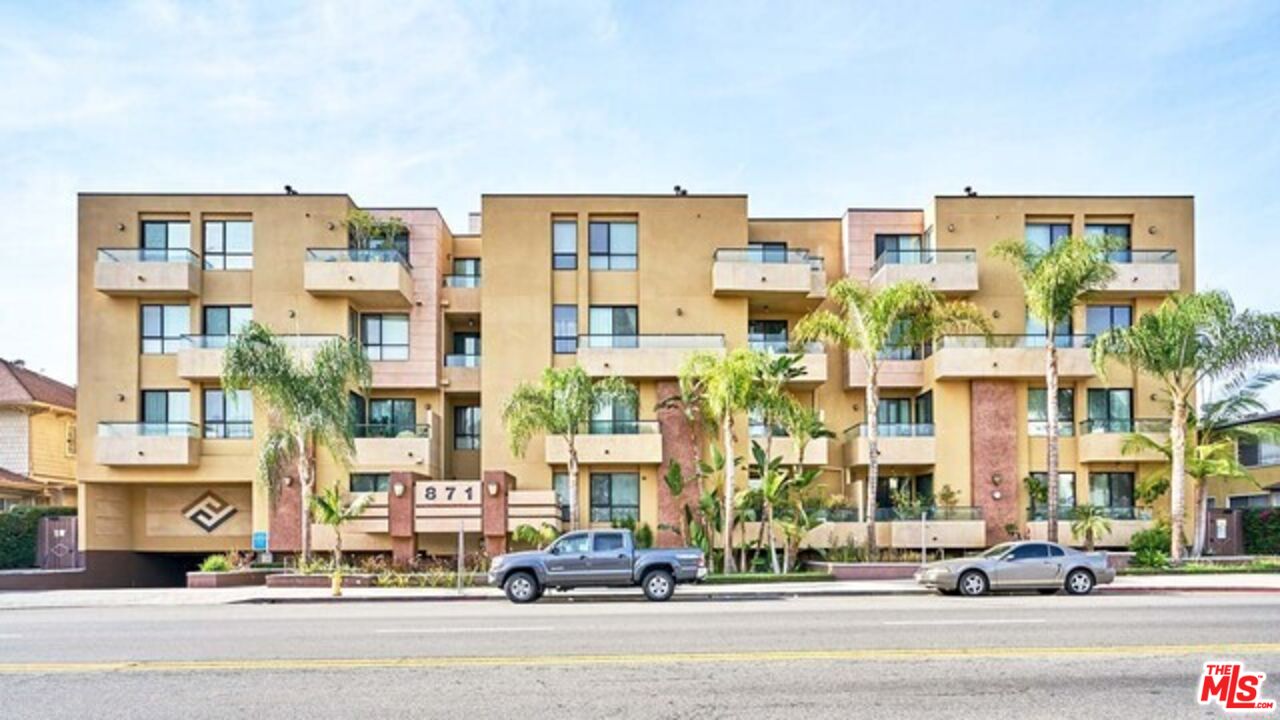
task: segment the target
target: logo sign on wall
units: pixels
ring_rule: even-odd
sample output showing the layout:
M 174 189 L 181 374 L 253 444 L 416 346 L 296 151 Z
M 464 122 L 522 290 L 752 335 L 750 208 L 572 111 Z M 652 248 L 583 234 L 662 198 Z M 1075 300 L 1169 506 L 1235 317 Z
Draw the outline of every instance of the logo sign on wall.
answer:
M 211 533 L 238 512 L 235 507 L 212 491 L 207 491 L 194 502 L 183 509 L 183 515 L 208 533 Z

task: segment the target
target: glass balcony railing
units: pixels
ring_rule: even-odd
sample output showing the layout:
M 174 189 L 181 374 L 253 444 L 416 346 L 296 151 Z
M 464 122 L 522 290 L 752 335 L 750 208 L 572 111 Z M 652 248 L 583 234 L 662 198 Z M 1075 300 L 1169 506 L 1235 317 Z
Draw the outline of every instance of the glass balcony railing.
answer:
M 385 422 L 387 423 L 368 423 L 354 424 L 352 428 L 354 437 L 359 438 L 430 438 L 430 425 L 405 423 Z
M 1133 520 L 1148 521 L 1153 518 L 1149 509 L 1130 506 L 1099 506 L 1098 508 L 1104 517 L 1113 520 Z M 1047 507 L 1037 506 L 1028 509 L 1028 518 L 1033 521 L 1043 521 L 1047 519 Z M 1075 504 L 1059 505 L 1058 515 L 1059 521 L 1070 521 L 1074 516 Z
M 722 262 L 757 263 L 770 264 L 808 264 L 812 269 L 821 270 L 824 266 L 824 261 L 822 257 L 812 255 L 806 250 L 790 250 L 778 248 L 720 248 L 715 251 L 714 260 Z
M 298 335 L 279 335 L 275 338 L 286 347 L 293 349 L 316 349 L 328 342 L 341 339 L 340 335 L 316 334 L 302 334 Z M 194 349 L 225 349 L 236 336 L 232 335 L 183 335 L 181 337 L 188 347 Z
M 618 435 L 655 434 L 660 432 L 657 420 L 591 420 L 585 428 L 587 435 Z
M 755 336 L 750 336 L 748 342 L 749 349 L 765 352 L 779 354 L 820 354 L 825 352 L 825 347 L 821 342 L 797 343 L 779 339 L 766 339 Z
M 1045 348 L 1049 340 L 1043 335 L 1011 334 L 988 335 L 946 335 L 937 340 L 937 349 L 976 349 Z M 1088 348 L 1094 336 L 1083 334 L 1079 335 L 1055 335 L 1054 344 L 1059 348 Z
M 481 276 L 477 275 L 459 275 L 451 274 L 444 276 L 444 283 L 445 287 L 458 288 L 477 288 L 481 286 Z
M 716 349 L 725 347 L 724 335 L 699 334 L 683 335 L 598 335 L 579 335 L 579 348 L 649 349 Z
M 954 507 L 899 508 L 889 507 L 876 507 L 876 520 L 889 522 L 898 521 L 920 521 L 922 514 L 927 521 L 950 521 L 983 520 L 983 508 L 967 506 L 958 506 Z
M 149 263 L 185 263 L 198 265 L 200 261 L 195 252 L 186 248 L 102 248 L 97 251 L 97 262 L 110 263 L 138 262 Z
M 935 433 L 935 425 L 931 423 L 878 423 L 877 427 L 879 438 L 904 437 L 932 437 Z M 863 437 L 867 437 L 868 427 L 865 423 L 860 423 L 849 428 L 846 433 Z
M 399 250 L 392 248 L 309 248 L 306 252 L 306 261 L 312 262 L 400 263 L 406 269 L 410 267 L 408 260 Z
M 462 367 L 473 368 L 480 367 L 481 361 L 481 355 L 475 354 L 447 354 L 444 358 L 444 365 L 447 367 Z
M 1035 437 L 1047 437 L 1049 433 L 1048 420 L 1029 420 L 1027 428 L 1028 436 Z M 1057 429 L 1059 437 L 1069 437 L 1074 435 L 1074 426 L 1073 421 L 1069 420 L 1059 420 Z
M 913 265 L 947 263 L 977 263 L 976 250 L 968 249 L 917 249 L 915 250 L 885 250 L 876 259 L 873 265 L 873 273 L 886 265 Z
M 1117 264 L 1174 264 L 1178 262 L 1176 250 L 1148 250 L 1144 249 L 1136 250 L 1127 249 L 1107 251 L 1107 258 L 1109 262 Z
M 190 422 L 98 422 L 98 437 L 185 437 L 198 438 L 200 434 L 200 426 Z
M 926 344 L 913 346 L 899 345 L 887 347 L 880 353 L 879 358 L 883 360 L 921 360 L 932 354 L 932 343 L 924 343 Z
M 1167 433 L 1170 428 L 1170 420 L 1166 418 L 1114 418 L 1110 419 L 1090 419 L 1079 422 L 1081 434 L 1121 433 Z

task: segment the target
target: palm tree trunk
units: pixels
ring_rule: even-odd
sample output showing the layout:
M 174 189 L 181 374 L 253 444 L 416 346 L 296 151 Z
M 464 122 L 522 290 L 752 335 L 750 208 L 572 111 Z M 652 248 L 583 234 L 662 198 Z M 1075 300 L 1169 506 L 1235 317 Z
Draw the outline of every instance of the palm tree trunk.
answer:
M 1171 512 L 1171 538 L 1170 559 L 1176 563 L 1183 559 L 1183 547 L 1182 543 L 1185 507 L 1185 464 L 1187 407 L 1185 398 L 1181 392 L 1172 393 L 1173 404 L 1170 433 L 1171 448 L 1172 452 L 1170 486 Z
M 774 517 L 774 511 L 772 503 L 766 501 L 765 510 L 765 518 L 768 525 L 768 545 L 771 565 L 771 569 L 774 574 L 779 574 L 780 572 L 777 556 L 777 550 L 775 537 L 773 529 Z M 785 572 L 785 558 L 784 565 L 782 572 Z
M 340 525 L 334 525 L 335 537 L 334 564 L 334 568 L 335 572 L 340 572 L 342 567 L 342 539 Z
M 569 529 L 571 531 L 577 528 L 578 521 L 577 504 L 577 497 L 579 490 L 579 465 L 575 442 L 573 436 L 566 437 L 568 452 L 568 462 L 569 482 L 568 495 Z
M 1195 537 L 1192 552 L 1193 558 L 1198 558 L 1203 555 L 1207 541 L 1208 513 L 1206 484 L 1204 478 L 1196 478 L 1196 498 L 1195 502 L 1196 510 L 1196 520 Z
M 1058 371 L 1056 346 L 1052 323 L 1047 327 L 1046 380 L 1047 450 L 1046 472 L 1047 476 L 1047 539 L 1051 542 L 1058 542 L 1058 504 L 1059 500 L 1058 413 Z
M 723 572 L 728 575 L 736 571 L 733 554 L 732 532 L 733 528 L 735 463 L 734 458 L 732 417 L 731 413 L 726 413 L 722 419 L 724 453 L 725 457 L 724 476 L 725 480 L 722 524 L 723 528 Z
M 866 527 L 868 560 L 874 561 L 878 556 L 876 532 L 876 501 L 879 471 L 879 458 L 878 443 L 879 437 L 878 414 L 879 399 L 878 388 L 878 365 L 874 362 L 868 362 L 868 380 L 865 394 L 866 400 L 866 417 L 868 453 L 868 476 L 866 492 Z M 864 353 L 870 358 L 874 353 Z
M 298 473 L 300 486 L 299 490 L 300 506 L 300 552 L 301 564 L 309 564 L 311 556 L 311 493 L 312 489 L 311 460 L 304 436 L 300 433 L 297 437 L 299 448 Z

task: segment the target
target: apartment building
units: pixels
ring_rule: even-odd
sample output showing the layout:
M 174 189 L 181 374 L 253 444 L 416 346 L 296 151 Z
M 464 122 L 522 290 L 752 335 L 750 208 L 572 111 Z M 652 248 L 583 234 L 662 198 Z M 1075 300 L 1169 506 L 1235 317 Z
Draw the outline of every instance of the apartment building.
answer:
M 1250 474 L 1250 479 L 1210 478 L 1206 487 L 1210 509 L 1232 510 L 1245 508 L 1274 507 L 1280 508 L 1280 443 L 1267 439 L 1259 439 L 1255 441 L 1239 442 L 1236 447 L 1237 458 L 1241 465 Z M 1257 423 L 1280 423 L 1280 412 L 1267 412 L 1236 423 L 1241 426 Z
M 23 362 L 0 359 L 0 512 L 19 505 L 76 505 L 75 470 L 77 450 L 76 389 L 27 368 Z
M 353 247 L 343 221 L 356 204 L 345 195 L 84 195 L 79 204 L 80 420 L 81 536 L 85 551 L 121 554 L 202 553 L 255 546 L 291 553 L 299 541 L 295 482 L 272 502 L 256 479 L 255 453 L 267 418 L 250 396 L 230 397 L 218 387 L 222 348 L 239 323 L 251 317 L 287 337 L 301 358 L 323 338 L 344 337 L 360 343 L 375 368 L 369 395 L 352 398 L 358 450 L 349 469 L 319 456 L 319 484 L 375 494 L 375 503 L 344 537 L 347 550 L 451 553 L 460 528 L 470 547 L 502 548 L 509 531 L 523 522 L 592 526 L 632 517 L 653 527 L 676 522 L 683 498 L 672 498 L 660 478 L 672 460 L 693 468 L 707 441 L 678 411 L 657 408 L 675 391 L 677 370 L 688 353 L 746 347 L 801 354 L 806 373 L 793 384 L 795 397 L 818 408 L 837 437 L 805 447 L 804 464 L 821 469 L 821 491 L 845 499 L 845 513 L 811 534 L 811 545 L 838 543 L 839 530 L 855 534 L 868 457 L 862 430 L 865 381 L 859 365 L 834 347 L 793 345 L 797 320 L 826 301 L 826 284 L 847 275 L 877 286 L 910 277 L 990 311 L 995 337 L 946 337 L 927 348 L 895 348 L 883 374 L 880 504 L 892 514 L 892 497 L 951 495 L 953 508 L 927 527 L 934 544 L 960 548 L 1046 531 L 1023 480 L 1044 470 L 1043 334 L 1029 319 L 1014 270 L 989 255 L 994 242 L 1019 237 L 1046 244 L 1069 234 L 1102 233 L 1130 238 L 1130 248 L 1114 252 L 1117 279 L 1080 308 L 1058 338 L 1062 371 L 1062 498 L 1111 507 L 1116 520 L 1107 544 L 1120 544 L 1147 521 L 1133 503 L 1133 482 L 1146 458 L 1119 452 L 1124 434 L 1168 423 L 1151 382 L 1117 366 L 1100 377 L 1088 362 L 1087 337 L 1148 311 L 1168 293 L 1194 289 L 1194 217 L 1190 197 L 938 197 L 922 209 L 850 209 L 829 218 L 754 218 L 745 195 L 486 195 L 469 233 L 454 233 L 435 208 L 374 208 L 376 215 L 401 217 L 409 229 L 392 250 Z M 537 439 L 520 453 L 511 448 L 500 420 L 501 407 L 517 383 L 535 379 L 545 367 L 576 365 L 596 376 L 620 375 L 637 384 L 638 403 L 602 411 L 579 440 L 582 474 L 578 488 L 568 488 L 566 448 L 555 438 Z M 919 546 L 921 530 L 886 514 L 882 544 Z M 743 417 L 739 451 L 765 429 Z M 799 453 L 787 437 L 776 437 L 773 447 L 791 462 Z M 568 493 L 576 493 L 578 518 L 567 518 Z M 317 527 L 318 548 L 330 539 Z

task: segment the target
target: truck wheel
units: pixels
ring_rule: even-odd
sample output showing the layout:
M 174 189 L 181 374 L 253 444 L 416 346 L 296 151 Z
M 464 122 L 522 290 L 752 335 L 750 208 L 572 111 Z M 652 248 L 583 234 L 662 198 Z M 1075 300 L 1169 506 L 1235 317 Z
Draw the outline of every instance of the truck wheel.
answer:
M 527 572 L 517 572 L 510 575 L 504 583 L 504 590 L 507 597 L 513 603 L 522 604 L 536 601 L 541 594 L 535 577 Z
M 670 572 L 662 569 L 656 569 L 645 574 L 642 580 L 642 586 L 645 596 L 651 601 L 667 601 L 672 595 L 675 588 L 674 578 Z

